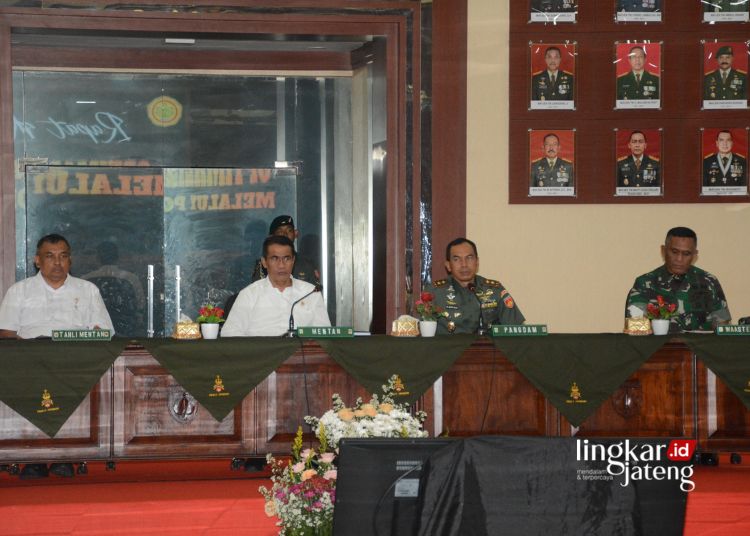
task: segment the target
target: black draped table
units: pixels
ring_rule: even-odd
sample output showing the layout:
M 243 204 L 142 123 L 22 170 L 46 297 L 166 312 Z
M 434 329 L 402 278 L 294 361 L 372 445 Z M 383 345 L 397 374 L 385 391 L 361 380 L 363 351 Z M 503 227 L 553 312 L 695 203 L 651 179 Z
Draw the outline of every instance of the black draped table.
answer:
M 750 425 L 750 340 L 743 337 L 687 334 L 676 340 L 665 337 L 632 337 L 620 334 L 554 334 L 542 337 L 498 337 L 490 341 L 470 335 L 427 338 L 364 337 L 310 341 L 273 338 L 241 338 L 189 341 L 165 339 L 114 340 L 107 342 L 0 341 L 3 371 L 0 379 L 0 460 L 33 449 L 47 457 L 66 445 L 94 457 L 177 455 L 175 444 L 194 446 L 204 455 L 282 452 L 305 414 L 319 415 L 329 407 L 331 394 L 339 393 L 351 404 L 357 396 L 383 392 L 380 387 L 396 374 L 401 386 L 400 399 L 430 412 L 429 431 L 455 435 L 506 433 L 525 435 L 609 435 L 599 424 L 613 406 L 627 428 L 612 428 L 610 436 L 631 430 L 641 435 L 677 435 L 707 440 L 726 424 L 742 445 Z M 707 375 L 714 373 L 725 393 L 718 403 Z M 705 414 L 724 410 L 730 404 L 733 417 L 727 422 Z M 661 426 L 667 417 L 677 419 L 675 425 Z

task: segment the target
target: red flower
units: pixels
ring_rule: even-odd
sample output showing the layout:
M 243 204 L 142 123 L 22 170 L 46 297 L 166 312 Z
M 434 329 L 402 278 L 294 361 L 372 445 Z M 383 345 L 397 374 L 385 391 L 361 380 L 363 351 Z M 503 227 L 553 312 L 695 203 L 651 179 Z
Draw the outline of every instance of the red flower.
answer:
M 432 302 L 434 298 L 432 294 L 433 293 L 431 293 L 427 291 L 423 291 L 422 293 L 421 291 L 420 298 L 422 302 L 424 302 L 429 303 L 427 302 Z

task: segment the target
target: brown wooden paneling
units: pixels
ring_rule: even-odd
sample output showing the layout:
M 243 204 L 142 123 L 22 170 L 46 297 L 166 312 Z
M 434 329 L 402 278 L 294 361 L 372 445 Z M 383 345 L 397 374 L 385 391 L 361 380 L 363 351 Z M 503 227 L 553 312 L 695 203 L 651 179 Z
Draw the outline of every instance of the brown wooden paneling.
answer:
M 518 59 L 510 62 L 510 155 L 508 166 L 511 203 L 684 203 L 749 202 L 749 196 L 700 196 L 702 168 L 700 127 L 744 128 L 750 125 L 750 112 L 746 110 L 701 110 L 703 74 L 702 39 L 740 41 L 747 40 L 747 25 L 734 23 L 702 24 L 701 2 L 666 2 L 662 23 L 615 23 L 614 18 L 614 1 L 580 0 L 578 23 L 542 24 L 528 22 L 528 2 L 511 2 L 510 58 Z M 664 187 L 664 197 L 615 197 L 615 128 L 626 129 L 663 128 L 662 174 Z M 662 107 L 658 110 L 615 110 L 615 84 L 614 42 L 628 40 L 662 42 Z M 529 198 L 528 129 L 543 130 L 576 129 L 576 198 Z M 529 110 L 530 87 L 529 42 L 559 43 L 577 41 L 576 87 L 576 111 Z
M 466 234 L 466 213 L 467 119 L 467 27 L 468 5 L 467 0 L 448 0 L 433 3 L 432 120 L 432 212 L 433 279 L 444 277 L 443 254 L 446 244 L 455 238 Z
M 575 435 L 579 437 L 660 437 L 689 438 L 695 437 L 693 403 L 692 354 L 688 348 L 680 345 L 671 345 L 662 349 L 648 360 L 639 370 L 624 382 L 619 391 L 603 403 L 601 407 L 582 424 Z M 571 430 L 571 424 L 563 417 L 561 421 L 561 430 Z
M 698 383 L 699 417 L 700 442 L 705 450 L 714 451 L 745 451 L 750 449 L 750 413 L 738 397 L 730 391 L 723 381 L 709 372 L 702 362 L 698 359 L 696 374 Z

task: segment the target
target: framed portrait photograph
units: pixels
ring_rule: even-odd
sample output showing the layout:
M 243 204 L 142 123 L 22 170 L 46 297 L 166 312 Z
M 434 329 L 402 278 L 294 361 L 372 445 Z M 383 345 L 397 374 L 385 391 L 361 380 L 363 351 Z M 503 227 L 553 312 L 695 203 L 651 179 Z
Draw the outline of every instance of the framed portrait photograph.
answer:
M 662 170 L 662 129 L 615 129 L 616 149 L 616 196 L 659 196 L 663 195 Z
M 575 196 L 575 129 L 569 130 L 529 130 L 529 159 L 530 173 L 529 196 Z
M 697 0 L 701 2 L 703 14 L 703 21 L 711 23 L 722 22 L 748 22 L 750 19 L 750 0 Z
M 748 172 L 747 167 L 748 145 L 748 128 L 704 128 L 702 132 L 702 182 L 701 195 L 748 195 Z
M 657 109 L 661 107 L 661 42 L 632 42 L 615 42 L 616 88 L 616 109 Z
M 530 109 L 537 110 L 543 109 L 566 110 L 575 110 L 575 88 L 576 44 L 558 44 L 530 43 L 531 88 L 530 103 Z
M 662 0 L 615 0 L 615 20 L 618 22 L 662 22 Z
M 576 22 L 578 7 L 577 8 L 578 0 L 530 0 L 530 22 L 536 22 L 549 23 Z
M 747 87 L 748 50 L 746 42 L 731 42 L 703 41 L 703 109 L 746 109 L 748 100 Z

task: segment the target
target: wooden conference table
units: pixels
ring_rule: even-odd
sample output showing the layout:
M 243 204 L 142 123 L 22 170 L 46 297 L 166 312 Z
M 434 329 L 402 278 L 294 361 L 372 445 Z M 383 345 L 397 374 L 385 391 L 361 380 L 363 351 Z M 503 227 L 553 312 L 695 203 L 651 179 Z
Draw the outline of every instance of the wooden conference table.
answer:
M 750 338 L 702 335 L 630 337 L 622 334 L 555 334 L 542 337 L 479 338 L 472 335 L 412 339 L 383 336 L 313 340 L 262 338 L 186 341 L 146 339 L 80 343 L 43 341 L 0 341 L 0 463 L 67 460 L 76 461 L 261 456 L 268 452 L 289 453 L 289 443 L 305 415 L 320 415 L 330 408 L 331 396 L 338 392 L 349 405 L 359 396 L 367 399 L 395 373 L 403 385 L 399 399 L 429 413 L 426 426 L 431 436 L 443 433 L 452 436 L 497 435 L 676 438 L 695 438 L 703 451 L 750 451 Z

